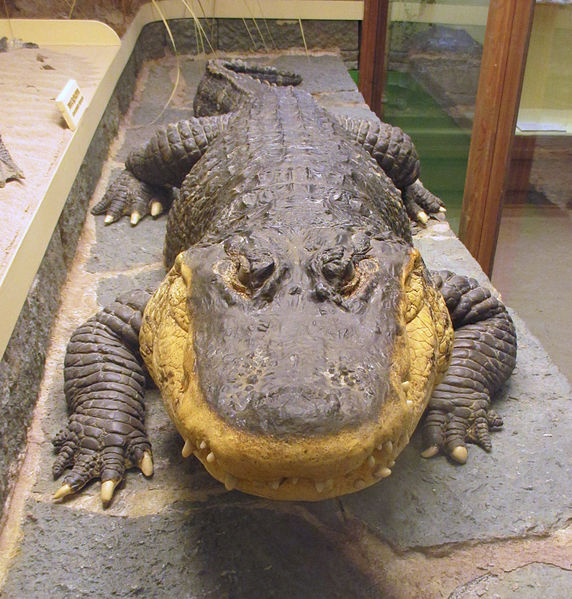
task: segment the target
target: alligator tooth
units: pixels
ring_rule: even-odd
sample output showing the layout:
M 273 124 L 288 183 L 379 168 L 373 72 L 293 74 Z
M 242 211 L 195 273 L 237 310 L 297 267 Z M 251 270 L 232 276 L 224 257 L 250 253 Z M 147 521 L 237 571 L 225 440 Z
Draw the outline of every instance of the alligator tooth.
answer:
M 130 220 L 131 225 L 136 226 L 141 219 L 141 216 L 139 212 L 138 211 L 134 211 L 131 215 Z
M 276 480 L 271 481 L 268 483 L 271 489 L 276 490 L 279 488 L 280 484 L 280 479 L 276 479 Z
M 329 479 L 325 481 L 325 485 L 327 489 L 332 489 L 334 485 L 334 481 L 333 479 Z
M 410 381 L 404 381 L 400 384 L 402 385 L 402 389 L 406 392 L 409 390 L 410 386 Z
M 406 403 L 408 407 L 412 407 L 413 405 L 413 401 L 408 399 L 407 401 L 406 399 Z
M 102 482 L 101 489 L 101 499 L 103 503 L 108 503 L 112 499 L 114 491 L 119 481 L 109 480 L 105 480 L 107 481 Z
M 213 463 L 215 460 L 215 456 L 213 452 L 210 452 L 206 457 L 206 461 L 209 463 Z
M 292 477 L 294 478 L 289 479 L 292 485 L 297 485 L 297 484 L 299 480 L 297 477 Z
M 325 489 L 326 487 L 326 483 L 323 481 L 315 481 L 315 486 L 316 490 L 318 493 L 322 493 Z
M 228 473 L 225 475 L 225 479 L 224 484 L 227 490 L 231 490 L 235 489 L 238 482 L 238 479 L 232 475 Z
M 385 478 L 391 475 L 392 471 L 389 468 L 385 467 L 380 467 L 374 472 L 374 476 L 378 478 Z
M 369 467 L 373 468 L 374 467 L 376 463 L 375 459 L 373 455 L 370 455 L 367 459 L 367 463 Z
M 149 451 L 145 451 L 139 463 L 139 467 L 143 474 L 147 477 L 151 476 L 153 473 L 153 465 L 152 456 Z
M 54 493 L 53 498 L 54 500 L 58 500 L 73 493 L 73 491 L 70 485 L 68 484 L 64 484 Z
M 424 458 L 430 458 L 436 456 L 439 451 L 439 449 L 437 445 L 433 445 L 421 452 L 421 456 Z
M 457 446 L 451 453 L 451 457 L 456 461 L 462 464 L 466 463 L 467 458 L 468 454 L 467 448 L 463 446 Z
M 391 440 L 384 443 L 384 447 L 388 452 L 392 452 L 393 450 L 393 444 Z
M 150 213 L 152 217 L 155 217 L 159 215 L 163 212 L 163 207 L 161 203 L 162 202 L 154 201 L 151 204 Z
M 208 445 L 207 445 L 206 441 L 202 440 L 199 446 L 199 447 L 202 451 L 203 450 L 207 449 Z
M 378 451 L 382 451 L 383 449 L 383 444 L 381 443 L 377 445 L 376 448 Z
M 390 468 L 394 466 L 395 465 L 395 461 L 393 460 L 389 462 L 388 465 Z
M 185 440 L 184 446 L 182 449 L 182 457 L 185 458 L 189 457 L 193 452 L 193 446 L 190 440 Z
M 354 487 L 359 490 L 362 489 L 366 487 L 366 482 L 362 479 L 356 479 L 354 483 Z

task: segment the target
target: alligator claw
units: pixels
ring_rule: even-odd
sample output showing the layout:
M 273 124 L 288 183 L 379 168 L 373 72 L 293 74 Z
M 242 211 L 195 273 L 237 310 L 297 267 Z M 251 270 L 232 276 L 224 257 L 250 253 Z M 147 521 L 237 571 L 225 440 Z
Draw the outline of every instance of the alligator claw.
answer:
M 111 500 L 116 487 L 120 481 L 114 480 L 107 480 L 102 482 L 101 487 L 101 499 L 103 504 L 108 504 Z
M 54 493 L 53 498 L 54 500 L 58 500 L 63 498 L 73 493 L 73 491 L 70 485 L 68 484 L 64 484 Z
M 478 445 L 487 452 L 492 448 L 490 430 L 502 427 L 502 420 L 494 411 L 489 410 L 490 400 L 485 397 L 472 398 L 454 397 L 447 399 L 440 398 L 433 406 L 430 402 L 425 418 L 423 427 L 424 449 L 421 454 L 423 458 L 430 458 L 441 452 L 447 455 L 453 460 L 461 464 L 466 463 L 468 454 L 466 443 L 472 443 Z
M 162 203 L 158 201 L 153 201 L 151 204 L 150 213 L 152 217 L 156 217 L 160 215 L 164 210 L 164 207 Z
M 172 201 L 171 195 L 167 189 L 150 185 L 137 179 L 130 171 L 124 170 L 109 187 L 101 200 L 92 208 L 92 214 L 97 215 L 105 213 L 104 223 L 107 225 L 115 222 L 123 216 L 129 216 L 131 225 L 136 226 L 147 214 L 155 217 L 168 209 Z
M 144 475 L 144 476 L 149 477 L 153 475 L 154 466 L 151 453 L 148 451 L 144 451 L 143 455 L 141 459 L 138 464 L 139 468 Z
M 431 215 L 443 214 L 446 210 L 442 200 L 433 194 L 423 186 L 420 180 L 418 180 L 403 190 L 402 196 L 405 208 L 410 219 L 415 222 L 425 225 L 428 221 Z
M 109 503 L 117 486 L 124 477 L 126 467 L 135 464 L 147 478 L 153 474 L 153 461 L 147 438 L 135 429 L 125 436 L 123 445 L 102 446 L 94 449 L 93 439 L 89 439 L 84 436 L 84 430 L 99 428 L 86 420 L 78 425 L 77 420 L 70 424 L 67 430 L 59 433 L 54 442 L 58 455 L 53 466 L 53 478 L 58 478 L 67 467 L 72 469 L 64 477 L 62 486 L 54 494 L 53 499 L 58 500 L 77 492 L 93 479 L 102 478 L 101 497 L 104 504 Z M 99 433 L 95 433 L 95 438 L 103 439 L 111 433 L 101 429 Z
M 451 451 L 451 458 L 458 462 L 458 463 L 462 464 L 466 463 L 468 452 L 467 447 L 460 445 L 456 447 Z
M 439 447 L 436 445 L 431 445 L 431 446 L 422 451 L 421 454 L 422 457 L 427 459 L 433 457 L 439 453 Z

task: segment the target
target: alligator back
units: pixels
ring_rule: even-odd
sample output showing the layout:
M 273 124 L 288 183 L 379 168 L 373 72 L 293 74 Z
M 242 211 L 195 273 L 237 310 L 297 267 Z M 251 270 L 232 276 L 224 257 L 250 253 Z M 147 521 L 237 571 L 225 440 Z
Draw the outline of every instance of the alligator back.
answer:
M 400 192 L 364 148 L 350 140 L 343 129 L 327 111 L 320 107 L 308 93 L 298 88 L 269 85 L 234 75 L 249 90 L 238 94 L 240 106 L 230 117 L 228 123 L 184 181 L 179 198 L 174 204 L 169 215 L 165 251 L 166 264 L 170 266 L 179 252 L 201 241 L 212 242 L 232 232 L 242 232 L 266 226 L 291 231 L 303 228 L 349 225 L 367 228 L 372 232 L 390 231 L 403 240 L 411 241 L 409 221 L 401 200 Z

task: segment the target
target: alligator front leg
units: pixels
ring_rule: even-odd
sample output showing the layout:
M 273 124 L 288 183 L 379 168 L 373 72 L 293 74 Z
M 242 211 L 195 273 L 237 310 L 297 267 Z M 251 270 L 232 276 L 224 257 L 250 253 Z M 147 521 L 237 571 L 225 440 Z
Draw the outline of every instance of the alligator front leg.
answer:
M 157 216 L 169 208 L 173 196 L 164 186 L 180 187 L 183 180 L 197 161 L 201 158 L 208 146 L 222 131 L 228 120 L 228 115 L 210 117 L 192 118 L 167 125 L 158 129 L 147 143 L 130 153 L 125 164 L 125 169 L 110 186 L 102 199 L 92 210 L 92 214 L 106 214 L 105 223 L 110 224 L 125 215 L 130 215 L 131 222 L 134 226 L 144 217 L 148 215 Z
M 65 392 L 69 413 L 68 426 L 55 437 L 54 445 L 58 454 L 53 466 L 54 478 L 58 478 L 67 468 L 71 468 L 53 498 L 58 499 L 77 491 L 94 478 L 102 479 L 101 496 L 104 503 L 109 502 L 117 485 L 123 478 L 126 465 L 137 465 L 146 477 L 153 473 L 151 447 L 145 431 L 143 399 L 146 375 L 139 352 L 139 332 L 143 311 L 150 295 L 143 291 L 135 291 L 123 295 L 110 305 L 75 330 L 68 345 L 64 365 Z
M 424 188 L 419 178 L 420 164 L 416 149 L 410 137 L 399 128 L 384 122 L 355 119 L 343 116 L 337 116 L 337 120 L 351 140 L 361 145 L 368 152 L 402 192 L 403 203 L 411 220 L 424 224 L 428 221 L 428 215 L 446 211 L 441 199 Z
M 431 457 L 442 451 L 458 462 L 464 463 L 467 458 L 466 442 L 476 443 L 488 452 L 491 448 L 490 430 L 502 426 L 502 419 L 490 408 L 492 395 L 497 391 L 513 370 L 516 360 L 516 335 L 513 323 L 504 306 L 488 289 L 481 287 L 475 279 L 456 275 L 448 271 L 441 271 L 432 275 L 446 302 L 455 330 L 455 338 L 449 367 L 443 379 L 433 392 L 423 423 L 424 457 Z

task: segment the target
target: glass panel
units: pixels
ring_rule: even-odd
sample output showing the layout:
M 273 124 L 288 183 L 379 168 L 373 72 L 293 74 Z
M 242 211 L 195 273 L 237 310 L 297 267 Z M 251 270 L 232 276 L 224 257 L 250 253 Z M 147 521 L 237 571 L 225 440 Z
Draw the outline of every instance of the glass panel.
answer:
M 453 229 L 458 230 L 482 51 L 489 2 L 484 0 L 425 0 L 414 2 L 394 0 L 390 4 L 389 59 L 384 101 L 384 120 L 405 130 L 413 139 L 421 157 L 421 177 L 426 186 L 446 202 L 448 219 Z
M 572 3 L 543 2 L 536 4 L 511 163 L 509 170 L 493 272 L 493 283 L 502 292 L 504 300 L 518 312 L 568 378 L 572 369 L 572 353 L 569 348 L 572 329 L 572 68 L 570 39 L 572 35 Z

